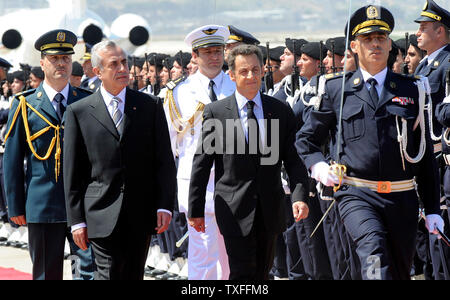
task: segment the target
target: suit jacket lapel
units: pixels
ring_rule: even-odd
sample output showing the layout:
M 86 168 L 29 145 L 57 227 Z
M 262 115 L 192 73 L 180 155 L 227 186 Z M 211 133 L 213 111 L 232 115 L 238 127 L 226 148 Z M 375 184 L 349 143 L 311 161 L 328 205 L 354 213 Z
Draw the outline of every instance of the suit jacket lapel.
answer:
M 273 119 L 272 112 L 276 111 L 272 108 L 272 101 L 274 100 L 268 99 L 267 95 L 261 94 L 262 105 L 263 109 L 264 121 L 264 127 L 265 125 L 264 134 L 265 132 L 264 141 L 265 141 L 263 147 L 271 145 L 271 119 Z
M 120 137 L 104 102 L 104 100 L 100 92 L 100 90 L 97 91 L 97 92 L 92 95 L 94 95 L 94 99 L 93 100 L 90 104 L 92 109 L 91 110 L 91 115 L 103 126 L 104 126 L 118 141 Z
M 246 140 L 239 113 L 239 109 L 236 100 L 234 92 L 227 100 L 226 107 L 227 111 L 224 117 L 224 128 L 227 128 L 226 124 L 227 120 L 233 120 L 234 124 L 233 128 L 236 128 L 236 130 L 233 134 L 234 138 L 233 144 L 237 147 L 233 146 L 232 150 L 237 152 L 235 153 L 241 154 L 243 150 L 246 154 L 248 151 L 248 144 Z M 219 100 L 222 101 L 224 100 Z
M 75 102 L 76 99 L 78 99 L 77 94 L 77 93 L 69 83 L 69 90 L 67 102 L 67 106 Z M 64 112 L 63 117 L 61 123 L 61 124 L 65 124 L 65 114 Z
M 40 110 L 47 116 L 50 117 L 52 121 L 54 121 L 58 125 L 60 121 L 58 115 L 57 115 L 55 110 L 51 103 L 51 102 L 41 84 L 37 89 L 36 93 L 39 104 L 37 108 L 35 109 Z
M 136 104 L 137 104 L 134 98 L 130 94 L 130 90 L 127 88 L 126 92 L 124 114 L 122 122 L 124 122 L 123 131 L 120 140 L 122 140 L 124 136 L 125 136 L 130 125 L 133 119 L 133 117 L 137 109 Z

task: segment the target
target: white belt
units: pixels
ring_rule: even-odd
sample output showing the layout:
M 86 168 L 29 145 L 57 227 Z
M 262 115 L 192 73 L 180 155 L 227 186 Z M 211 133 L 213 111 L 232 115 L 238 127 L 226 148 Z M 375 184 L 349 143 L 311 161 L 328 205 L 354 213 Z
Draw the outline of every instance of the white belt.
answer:
M 398 181 L 375 181 L 357 178 L 356 177 L 344 176 L 343 183 L 349 185 L 359 187 L 366 187 L 376 192 L 381 193 L 401 192 L 415 189 L 415 183 L 414 179 Z

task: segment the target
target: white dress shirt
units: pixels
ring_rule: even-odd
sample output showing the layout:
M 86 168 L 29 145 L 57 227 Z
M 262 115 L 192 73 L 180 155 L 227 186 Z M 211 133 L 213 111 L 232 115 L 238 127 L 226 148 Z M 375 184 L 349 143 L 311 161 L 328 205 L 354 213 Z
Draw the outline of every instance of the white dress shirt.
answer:
M 57 110 L 58 103 L 54 100 L 55 95 L 58 93 L 62 94 L 64 98 L 64 99 L 62 102 L 62 103 L 65 107 L 67 106 L 67 102 L 69 91 L 69 83 L 64 87 L 62 91 L 59 92 L 55 90 L 45 82 L 45 79 L 43 83 L 43 88 L 51 103 L 56 112 Z
M 114 112 L 114 105 L 112 99 L 115 97 L 120 99 L 121 101 L 119 102 L 118 109 L 121 111 L 122 115 L 121 119 L 120 119 L 118 125 L 123 119 L 125 106 L 125 102 L 126 88 L 122 90 L 116 95 L 115 96 L 111 94 L 104 88 L 102 83 L 100 87 L 100 91 L 106 106 L 111 117 L 112 119 Z
M 379 98 L 381 95 L 381 93 L 383 88 L 387 73 L 387 67 L 385 67 L 382 71 L 374 75 L 373 76 L 366 71 L 361 68 L 361 73 L 362 73 L 366 88 L 370 91 L 371 86 L 370 83 L 366 82 L 371 78 L 374 78 L 377 82 L 377 83 L 376 87 Z
M 264 147 L 265 135 L 264 116 L 261 97 L 261 94 L 258 92 L 255 97 L 251 100 L 255 102 L 255 105 L 253 109 L 256 118 L 258 122 L 261 143 Z M 248 135 L 247 114 L 247 107 L 246 105 L 249 100 L 242 96 L 236 89 L 235 94 L 239 114 L 243 130 L 248 142 Z
M 214 85 L 213 88 L 216 95 L 219 95 L 222 89 L 223 79 L 225 78 L 223 78 L 226 74 L 223 72 L 219 72 L 219 73 L 216 77 L 212 79 L 214 81 Z M 198 72 L 198 76 L 201 83 L 201 86 L 205 88 L 206 94 L 209 95 L 209 84 L 211 80 L 211 79 L 207 77 L 200 72 Z

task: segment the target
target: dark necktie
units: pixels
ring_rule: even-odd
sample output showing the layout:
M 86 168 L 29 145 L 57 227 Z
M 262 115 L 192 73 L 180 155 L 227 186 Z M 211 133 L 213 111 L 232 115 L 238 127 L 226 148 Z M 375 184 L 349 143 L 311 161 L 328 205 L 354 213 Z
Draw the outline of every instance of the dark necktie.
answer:
M 378 94 L 376 88 L 377 83 L 376 79 L 372 78 L 371 78 L 366 81 L 370 84 L 370 88 L 369 93 L 372 99 L 374 104 L 377 105 L 379 100 Z
M 54 98 L 54 101 L 57 103 L 56 108 L 56 112 L 60 120 L 62 120 L 63 115 L 65 111 L 65 107 L 62 102 L 64 100 L 64 96 L 60 93 L 57 93 Z
M 214 82 L 213 80 L 210 80 L 209 87 L 209 96 L 212 102 L 217 101 L 217 97 L 215 93 L 213 88 L 215 83 Z
M 247 120 L 248 132 L 247 130 L 249 150 L 251 150 L 250 154 L 256 154 L 260 154 L 260 136 L 259 127 L 256 116 L 255 117 L 254 110 L 255 102 L 253 101 L 247 101 L 246 105 L 247 109 Z M 251 145 L 255 145 L 256 143 L 256 153 L 255 152 L 255 146 L 251 146 Z M 255 139 L 256 136 L 256 141 Z

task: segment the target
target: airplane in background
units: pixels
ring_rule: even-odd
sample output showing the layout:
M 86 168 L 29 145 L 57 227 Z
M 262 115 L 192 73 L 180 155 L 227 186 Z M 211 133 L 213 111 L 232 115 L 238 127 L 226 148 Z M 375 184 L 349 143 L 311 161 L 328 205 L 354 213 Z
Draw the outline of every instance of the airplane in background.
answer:
M 35 50 L 34 45 L 37 38 L 46 32 L 59 28 L 73 31 L 78 37 L 78 42 L 75 48 L 74 61 L 80 60 L 85 52 L 85 43 L 94 44 L 104 39 L 112 39 L 130 54 L 134 54 L 136 50 L 141 53 L 143 48 L 147 48 L 151 35 L 150 25 L 140 16 L 133 14 L 124 14 L 115 19 L 109 27 L 100 16 L 87 8 L 87 0 L 47 0 L 48 7 L 36 9 L 27 8 L 23 6 L 0 17 L 0 56 L 10 62 L 15 69 L 19 69 L 19 63 L 23 63 L 38 67 L 40 58 L 40 52 Z

